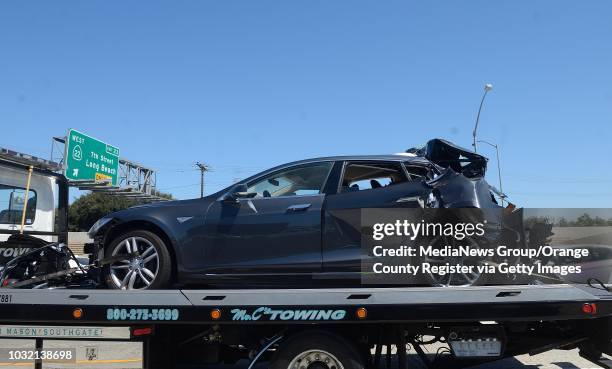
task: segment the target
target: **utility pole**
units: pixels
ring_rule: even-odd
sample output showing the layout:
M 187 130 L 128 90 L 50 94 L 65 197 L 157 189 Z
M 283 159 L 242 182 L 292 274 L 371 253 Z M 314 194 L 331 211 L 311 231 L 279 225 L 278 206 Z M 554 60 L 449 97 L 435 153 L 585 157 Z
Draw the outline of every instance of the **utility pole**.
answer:
M 204 173 L 210 170 L 210 166 L 204 163 L 196 162 L 195 165 L 200 171 L 200 191 L 200 197 L 203 198 L 204 196 Z

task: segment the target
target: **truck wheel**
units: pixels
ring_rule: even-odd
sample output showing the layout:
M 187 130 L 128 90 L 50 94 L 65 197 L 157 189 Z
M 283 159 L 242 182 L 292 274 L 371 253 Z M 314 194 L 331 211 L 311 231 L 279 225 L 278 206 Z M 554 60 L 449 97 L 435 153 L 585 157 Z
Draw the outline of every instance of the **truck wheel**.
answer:
M 159 236 L 151 232 L 142 230 L 136 230 L 121 235 L 111 242 L 105 251 L 105 258 L 112 258 L 119 257 L 119 260 L 113 262 L 105 267 L 105 279 L 109 288 L 114 289 L 158 289 L 168 287 L 171 278 L 172 264 L 170 255 L 167 247 Z
M 291 338 L 280 346 L 275 356 L 270 363 L 270 369 L 362 369 L 366 367 L 364 358 L 359 353 L 352 345 L 341 338 L 332 334 L 323 332 L 301 334 Z

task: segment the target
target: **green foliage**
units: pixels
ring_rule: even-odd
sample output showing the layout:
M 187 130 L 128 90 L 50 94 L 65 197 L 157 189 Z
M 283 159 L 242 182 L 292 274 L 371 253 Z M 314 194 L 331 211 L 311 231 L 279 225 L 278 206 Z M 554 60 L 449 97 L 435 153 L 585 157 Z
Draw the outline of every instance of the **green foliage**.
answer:
M 560 217 L 555 222 L 551 219 L 547 217 L 530 217 L 524 220 L 525 228 L 530 228 L 536 225 L 541 224 L 552 225 L 554 222 L 554 225 L 560 227 L 582 227 L 605 226 L 612 226 L 612 218 L 608 219 L 605 219 L 599 216 L 593 217 L 587 213 L 583 213 L 574 220 L 569 220 L 564 217 Z
M 172 195 L 173 194 L 161 192 L 156 190 L 153 190 L 152 193 L 153 195 L 169 200 L 174 200 L 174 199 Z
M 552 224 L 552 222 L 550 218 L 545 216 L 531 216 L 533 217 L 528 217 L 524 220 L 524 224 L 526 228 L 530 228 L 534 226 L 535 225 L 543 224 L 544 225 Z
M 524 219 L 524 226 L 527 231 L 529 235 L 528 240 L 529 240 L 528 245 L 531 247 L 537 247 L 541 245 L 549 245 L 551 240 L 553 223 L 549 217 L 543 216 L 535 216 Z
M 577 220 L 569 221 L 562 217 L 558 220 L 557 225 L 560 227 L 580 227 L 603 226 L 612 226 L 612 218 L 606 220 L 597 215 L 594 219 L 590 214 L 584 213 L 575 219 Z
M 581 215 L 576 219 L 576 226 L 592 226 L 593 224 L 593 220 L 591 216 L 589 214 L 585 213 Z
M 123 197 L 113 196 L 99 192 L 93 192 L 84 195 L 75 200 L 70 206 L 69 211 L 69 231 L 86 231 L 99 219 L 105 215 L 113 212 L 125 209 L 140 204 L 140 202 Z M 155 195 L 171 200 L 173 196 L 170 194 L 156 192 Z

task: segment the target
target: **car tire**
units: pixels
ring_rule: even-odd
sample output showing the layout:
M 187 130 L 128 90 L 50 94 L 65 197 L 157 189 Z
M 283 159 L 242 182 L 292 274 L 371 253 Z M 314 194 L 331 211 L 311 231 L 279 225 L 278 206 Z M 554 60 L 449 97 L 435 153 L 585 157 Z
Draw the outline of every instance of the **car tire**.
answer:
M 312 367 L 324 369 L 366 369 L 366 361 L 356 348 L 347 341 L 340 337 L 327 332 L 317 331 L 299 334 L 290 338 L 280 346 L 270 363 L 269 369 L 289 369 L 305 367 Z M 306 365 L 301 364 L 306 360 Z
M 155 233 L 144 230 L 135 230 L 119 235 L 105 248 L 105 259 L 114 258 L 125 255 L 124 259 L 115 260 L 104 267 L 104 278 L 108 287 L 112 289 L 161 289 L 169 287 L 172 274 L 172 260 L 168 248 L 162 239 Z M 133 251 L 135 244 L 137 252 Z
M 492 262 L 487 258 L 471 257 L 463 258 L 437 258 L 436 262 L 434 259 L 421 256 L 417 258 L 417 265 L 422 265 L 425 263 L 442 265 L 447 262 L 451 264 L 470 265 L 474 265 L 474 274 L 460 274 L 456 273 L 443 276 L 426 273 L 420 273 L 425 285 L 433 287 L 460 287 L 479 286 L 488 284 L 491 280 L 491 276 L 486 273 L 478 273 L 476 265 Z M 453 247 L 455 243 L 462 243 L 457 241 L 452 237 L 439 237 L 432 240 L 427 240 L 424 244 L 428 245 L 430 244 L 435 247 L 442 247 L 446 245 Z M 478 239 L 467 237 L 463 240 L 462 244 L 468 244 L 473 248 L 478 248 L 480 243 Z

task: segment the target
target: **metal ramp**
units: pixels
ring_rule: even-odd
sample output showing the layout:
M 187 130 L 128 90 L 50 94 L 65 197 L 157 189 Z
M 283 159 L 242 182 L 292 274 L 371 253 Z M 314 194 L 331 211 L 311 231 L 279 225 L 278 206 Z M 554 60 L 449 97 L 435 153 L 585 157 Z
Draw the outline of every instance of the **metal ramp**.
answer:
M 40 169 L 55 172 L 62 171 L 62 164 L 48 160 L 31 155 L 18 152 L 8 149 L 0 147 L 0 159 L 7 161 Z

